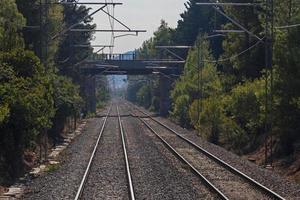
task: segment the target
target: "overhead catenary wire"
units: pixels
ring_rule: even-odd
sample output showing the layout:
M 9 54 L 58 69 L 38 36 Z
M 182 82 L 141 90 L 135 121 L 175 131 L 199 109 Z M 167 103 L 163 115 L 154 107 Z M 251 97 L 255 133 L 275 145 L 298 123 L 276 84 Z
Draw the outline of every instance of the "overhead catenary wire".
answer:
M 257 41 L 256 43 L 244 50 L 237 54 L 226 58 L 215 60 L 203 60 L 203 62 L 214 63 L 224 62 L 229 61 L 233 59 L 235 59 L 241 56 L 251 50 L 257 46 L 261 43 L 263 43 L 263 39 L 266 37 L 263 37 L 262 40 Z
M 293 28 L 300 27 L 300 23 L 298 24 L 294 24 L 290 25 L 280 26 L 275 27 L 275 29 L 284 29 Z

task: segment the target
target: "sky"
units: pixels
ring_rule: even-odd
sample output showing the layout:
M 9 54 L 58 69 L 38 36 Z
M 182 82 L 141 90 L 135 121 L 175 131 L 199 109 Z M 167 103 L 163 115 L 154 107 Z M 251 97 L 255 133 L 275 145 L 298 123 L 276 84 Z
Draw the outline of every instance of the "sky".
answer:
M 132 29 L 145 30 L 148 32 L 144 33 L 140 33 L 139 36 L 132 36 L 120 37 L 115 39 L 115 44 L 114 53 L 124 53 L 141 47 L 142 43 L 146 40 L 153 36 L 153 32 L 159 27 L 161 19 L 163 19 L 168 23 L 170 27 L 174 28 L 177 26 L 177 22 L 180 18 L 180 15 L 185 9 L 184 3 L 188 0 L 114 0 L 114 2 L 119 2 L 124 4 L 115 7 L 115 17 Z M 107 15 L 100 11 L 93 16 L 95 25 L 97 23 L 97 29 L 110 29 L 110 25 L 109 20 Z M 110 45 L 111 37 L 111 33 L 103 33 L 97 32 L 93 41 L 92 42 L 93 45 Z M 80 0 L 80 2 L 105 2 L 105 0 Z M 115 21 L 115 29 L 126 29 L 116 22 Z M 94 10 L 100 7 L 100 5 L 87 5 Z M 97 51 L 97 48 L 93 49 Z M 106 1 L 111 2 L 111 0 Z

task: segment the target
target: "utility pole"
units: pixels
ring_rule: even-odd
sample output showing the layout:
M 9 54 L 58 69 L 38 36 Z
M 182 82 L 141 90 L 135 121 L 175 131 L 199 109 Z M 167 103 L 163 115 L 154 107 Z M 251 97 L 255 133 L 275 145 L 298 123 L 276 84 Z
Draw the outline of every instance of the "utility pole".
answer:
M 39 15 L 40 19 L 40 59 L 42 63 L 45 67 L 47 71 L 48 69 L 48 62 L 47 64 L 48 58 L 48 53 L 49 35 L 49 21 L 48 16 L 49 12 L 49 0 L 44 0 L 44 4 L 42 0 L 39 1 L 40 17 Z
M 201 35 L 197 45 L 197 88 L 198 92 L 197 90 L 199 100 L 197 102 L 197 118 L 198 132 L 200 135 L 200 104 L 202 94 L 201 96 L 200 94 L 200 73 L 202 73 L 201 70 L 200 61 L 201 63 L 200 58 L 200 51 L 201 41 L 200 41 L 202 37 L 202 35 Z
M 273 157 L 273 132 L 272 134 L 273 128 L 273 52 L 274 30 L 274 4 L 273 0 L 266 0 L 266 6 L 265 29 L 265 59 L 266 69 L 265 82 L 266 80 L 265 87 L 266 96 L 265 105 L 265 130 L 266 134 L 265 145 L 265 166 L 271 165 L 272 167 Z M 270 159 L 268 158 L 269 154 L 270 152 Z
M 48 68 L 48 39 L 49 31 L 48 27 L 49 23 L 48 18 L 48 12 L 49 8 L 48 1 L 50 0 L 44 0 L 45 4 L 43 4 L 43 0 L 39 0 L 39 14 L 40 26 L 39 24 L 40 32 L 40 59 L 46 70 L 50 70 Z M 40 161 L 45 160 L 46 160 L 47 156 L 47 131 L 48 130 L 44 129 L 41 134 L 40 137 Z M 44 155 L 42 152 L 43 147 L 44 149 Z

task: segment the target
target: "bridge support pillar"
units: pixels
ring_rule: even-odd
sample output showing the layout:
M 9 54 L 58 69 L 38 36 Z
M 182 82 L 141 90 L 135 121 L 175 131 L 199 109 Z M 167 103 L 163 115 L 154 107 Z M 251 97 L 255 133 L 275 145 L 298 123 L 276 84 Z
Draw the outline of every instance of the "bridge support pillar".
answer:
M 171 80 L 167 78 L 164 76 L 160 75 L 159 80 L 160 99 L 160 115 L 163 116 L 167 116 L 171 107 L 170 91 L 171 89 Z
M 96 81 L 95 76 L 89 76 L 84 78 L 84 94 L 86 102 L 85 109 L 85 113 L 96 113 Z

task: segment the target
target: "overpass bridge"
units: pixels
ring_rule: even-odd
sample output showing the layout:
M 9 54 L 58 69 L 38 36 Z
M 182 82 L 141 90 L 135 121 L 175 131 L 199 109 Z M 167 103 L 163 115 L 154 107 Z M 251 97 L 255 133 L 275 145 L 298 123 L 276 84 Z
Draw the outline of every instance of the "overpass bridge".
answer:
M 171 105 L 170 97 L 170 93 L 172 82 L 169 76 L 176 76 L 181 74 L 184 67 L 185 61 L 181 60 L 167 59 L 140 59 L 134 54 L 94 54 L 83 62 L 81 69 L 83 73 L 94 76 L 95 75 L 140 75 L 159 74 L 159 82 L 160 104 L 160 113 L 163 117 L 168 114 L 168 111 Z
M 161 73 L 167 75 L 181 75 L 185 61 L 170 59 L 140 59 L 134 54 L 95 54 L 85 60 L 81 69 L 85 74 L 98 75 L 138 75 L 157 74 Z

